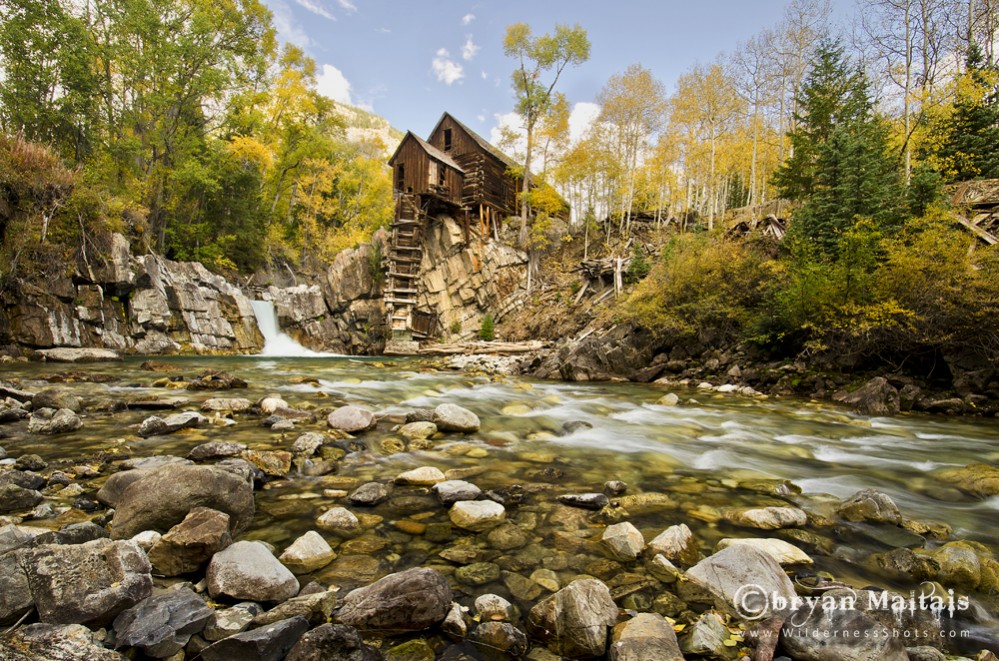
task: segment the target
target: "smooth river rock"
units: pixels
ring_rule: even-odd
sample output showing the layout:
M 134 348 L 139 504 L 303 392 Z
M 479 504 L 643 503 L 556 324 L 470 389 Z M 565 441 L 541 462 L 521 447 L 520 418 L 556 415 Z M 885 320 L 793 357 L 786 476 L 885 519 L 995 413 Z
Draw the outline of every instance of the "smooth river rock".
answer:
M 489 530 L 501 524 L 505 520 L 506 514 L 505 508 L 498 503 L 488 500 L 480 501 L 459 501 L 454 503 L 449 511 L 449 518 L 455 526 L 475 532 L 481 532 Z
M 256 541 L 239 541 L 213 556 L 206 573 L 209 594 L 213 597 L 226 596 L 230 598 L 263 602 L 281 602 L 295 596 L 301 588 L 293 573 L 278 560 L 264 543 Z
M 716 549 L 721 550 L 733 546 L 751 546 L 766 553 L 774 558 L 779 564 L 784 565 L 813 564 L 813 560 L 804 551 L 790 543 L 780 539 L 770 538 L 724 538 L 718 542 Z
M 56 410 L 48 408 L 42 408 L 32 413 L 28 425 L 28 431 L 34 433 L 53 435 L 67 433 L 80 429 L 83 425 L 81 418 L 72 410 L 68 408 L 63 408 Z
M 896 504 L 888 495 L 874 489 L 865 489 L 855 494 L 845 501 L 837 510 L 840 516 L 851 522 L 865 521 L 875 523 L 885 523 L 893 525 L 899 525 L 903 519 Z
M 477 431 L 480 427 L 480 420 L 473 412 L 461 406 L 446 403 L 436 407 L 433 412 L 432 421 L 440 431 L 449 432 L 469 433 Z
M 356 433 L 366 431 L 375 427 L 377 423 L 374 413 L 369 410 L 357 406 L 347 405 L 338 408 L 329 414 L 327 418 L 327 423 L 330 428 L 350 433 Z
M 794 527 L 801 527 L 807 524 L 807 516 L 805 512 L 797 508 L 789 507 L 762 507 L 737 510 L 728 514 L 727 519 L 732 523 L 740 526 L 766 530 Z
M 609 526 L 602 532 L 601 542 L 608 555 L 613 559 L 622 562 L 630 562 L 635 560 L 646 546 L 641 532 L 632 524 L 626 521 Z
M 123 490 L 115 505 L 115 514 L 111 523 L 112 537 L 118 539 L 129 538 L 145 530 L 165 532 L 182 521 L 196 507 L 208 507 L 224 512 L 230 516 L 230 532 L 234 537 L 248 528 L 253 518 L 255 505 L 252 485 L 247 476 L 221 466 L 171 464 L 140 476 Z
M 283 661 L 290 651 L 309 628 L 308 620 L 300 615 L 269 625 L 234 635 L 215 643 L 201 652 L 200 661 Z
M 438 571 L 426 568 L 414 568 L 386 576 L 370 585 L 352 591 L 344 598 L 342 608 L 335 617 L 338 622 L 359 628 L 401 632 L 422 630 L 439 624 L 448 614 L 453 596 L 447 579 Z
M 143 438 L 174 433 L 182 429 L 207 426 L 209 420 L 200 413 L 193 411 L 188 411 L 167 416 L 163 418 L 156 416 L 150 416 L 141 422 L 137 434 Z
M 317 531 L 308 531 L 285 549 L 279 557 L 280 562 L 296 575 L 310 573 L 327 565 L 335 559 L 336 555 L 327 541 Z
M 473 501 L 477 499 L 482 495 L 482 490 L 477 486 L 464 480 L 447 480 L 437 483 L 433 486 L 432 490 L 436 495 L 441 504 L 448 506 L 452 505 L 456 502 L 465 500 L 469 501 Z
M 696 564 L 701 555 L 696 541 L 690 528 L 685 524 L 681 523 L 668 528 L 651 540 L 648 544 L 648 550 L 653 554 L 661 555 L 672 562 L 690 566 Z

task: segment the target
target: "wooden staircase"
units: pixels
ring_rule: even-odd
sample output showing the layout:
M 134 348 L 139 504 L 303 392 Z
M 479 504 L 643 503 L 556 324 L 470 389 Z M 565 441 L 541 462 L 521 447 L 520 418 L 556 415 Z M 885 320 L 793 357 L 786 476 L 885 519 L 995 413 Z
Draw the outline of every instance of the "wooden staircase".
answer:
M 392 332 L 392 340 L 412 340 L 412 315 L 417 302 L 417 286 L 423 254 L 422 245 L 422 238 L 426 216 L 425 211 L 421 208 L 418 196 L 402 194 L 397 199 L 395 218 L 391 230 L 388 259 L 388 276 L 386 284 L 385 299 L 388 316 L 388 325 Z

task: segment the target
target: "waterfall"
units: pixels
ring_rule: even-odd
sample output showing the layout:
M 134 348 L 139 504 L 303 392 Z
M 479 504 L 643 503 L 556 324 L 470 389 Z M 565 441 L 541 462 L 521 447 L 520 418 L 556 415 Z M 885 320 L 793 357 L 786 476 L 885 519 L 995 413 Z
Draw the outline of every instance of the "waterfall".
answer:
M 251 303 L 259 329 L 264 338 L 265 342 L 260 355 L 278 357 L 314 357 L 326 355 L 312 351 L 302 346 L 288 335 L 280 330 L 277 314 L 272 301 L 254 300 Z

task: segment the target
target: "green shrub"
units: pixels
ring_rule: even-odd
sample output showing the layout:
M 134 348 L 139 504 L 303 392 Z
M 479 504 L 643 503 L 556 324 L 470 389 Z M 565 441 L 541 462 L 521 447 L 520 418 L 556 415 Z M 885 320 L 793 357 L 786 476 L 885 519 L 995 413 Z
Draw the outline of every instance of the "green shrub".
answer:
M 634 247 L 625 278 L 626 282 L 633 284 L 645 278 L 651 270 L 651 265 L 646 257 L 644 248 L 640 245 L 636 243 Z
M 494 321 L 491 314 L 486 314 L 482 320 L 479 332 L 479 338 L 484 341 L 492 341 L 494 338 Z

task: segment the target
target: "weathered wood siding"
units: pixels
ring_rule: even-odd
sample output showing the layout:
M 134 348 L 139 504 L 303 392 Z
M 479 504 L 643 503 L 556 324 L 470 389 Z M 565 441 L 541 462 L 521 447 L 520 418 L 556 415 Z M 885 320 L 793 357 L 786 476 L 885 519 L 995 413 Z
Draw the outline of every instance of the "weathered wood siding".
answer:
M 508 165 L 486 149 L 457 122 L 446 114 L 427 141 L 431 145 L 451 156 L 465 172 L 462 199 L 463 205 L 476 212 L 478 205 L 486 205 L 503 215 L 515 215 L 517 211 L 517 194 L 519 190 L 520 180 L 507 172 Z M 449 149 L 446 135 L 448 129 L 451 133 Z
M 433 194 L 444 198 L 453 204 L 460 205 L 463 186 L 462 174 L 446 164 L 435 159 L 427 153 L 415 139 L 407 136 L 401 144 L 390 164 L 393 170 L 394 189 L 400 192 L 411 194 Z M 400 178 L 400 166 L 403 170 Z

